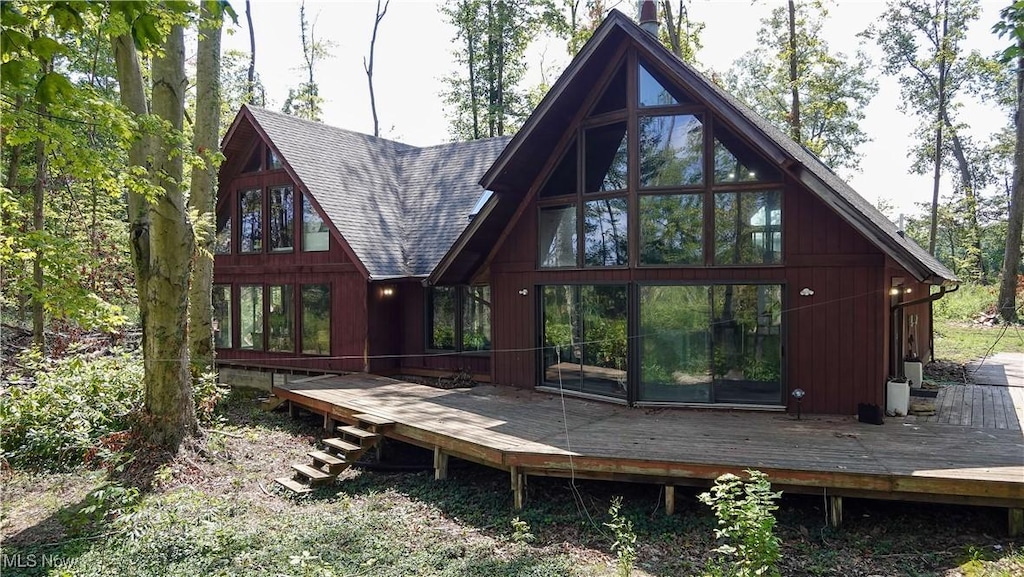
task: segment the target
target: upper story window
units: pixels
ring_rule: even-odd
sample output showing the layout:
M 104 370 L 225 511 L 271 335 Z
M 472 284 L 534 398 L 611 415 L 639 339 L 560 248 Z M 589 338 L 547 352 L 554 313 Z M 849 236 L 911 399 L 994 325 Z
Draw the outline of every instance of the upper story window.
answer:
M 292 186 L 279 186 L 269 188 L 269 205 L 268 222 L 270 250 L 273 252 L 292 251 L 294 247 L 294 235 L 295 205 Z
M 259 142 L 255 146 L 252 152 L 243 166 L 241 172 L 246 173 L 277 170 L 283 168 L 283 164 L 280 157 L 274 151 L 271 147 Z
M 579 268 L 635 266 L 687 266 L 772 265 L 782 263 L 782 172 L 759 154 L 701 102 L 673 83 L 658 69 L 630 54 L 615 67 L 602 94 L 595 96 L 589 116 L 582 121 L 538 192 L 538 268 Z M 636 66 L 629 66 L 628 58 L 634 58 Z
M 329 249 L 329 233 L 326 224 L 314 207 L 307 195 L 303 194 L 302 199 L 302 248 L 303 252 L 325 251 Z
M 263 244 L 263 193 L 261 189 L 250 189 L 239 192 L 239 214 L 240 218 L 239 237 L 239 253 L 245 253 L 262 252 Z

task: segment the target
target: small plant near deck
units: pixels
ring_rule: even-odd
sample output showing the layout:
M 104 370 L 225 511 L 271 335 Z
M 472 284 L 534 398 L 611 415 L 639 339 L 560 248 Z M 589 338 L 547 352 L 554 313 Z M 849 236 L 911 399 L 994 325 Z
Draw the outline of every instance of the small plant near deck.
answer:
M 715 531 L 715 537 L 723 542 L 715 551 L 724 556 L 721 574 L 737 577 L 779 577 L 780 542 L 774 531 L 776 521 L 773 512 L 778 508 L 776 503 L 782 492 L 772 492 L 767 475 L 757 470 L 746 470 L 750 478 L 745 481 L 734 474 L 726 474 L 717 478 L 711 490 L 700 495 L 699 500 L 711 507 L 718 520 L 718 527 Z
M 613 531 L 615 539 L 611 547 L 617 556 L 618 574 L 622 577 L 630 577 L 637 557 L 637 538 L 632 521 L 624 516 L 621 512 L 622 498 L 618 495 L 612 501 L 609 511 L 611 521 L 603 524 Z
M 535 539 L 535 537 L 531 530 L 529 523 L 516 517 L 511 520 L 511 524 L 513 531 L 511 538 L 514 543 L 525 544 L 532 543 Z

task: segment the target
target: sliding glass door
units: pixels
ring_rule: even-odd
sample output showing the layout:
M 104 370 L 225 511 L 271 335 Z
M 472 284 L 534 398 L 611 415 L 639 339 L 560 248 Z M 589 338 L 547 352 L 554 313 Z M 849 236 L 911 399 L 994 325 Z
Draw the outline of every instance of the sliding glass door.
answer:
M 541 380 L 548 387 L 644 403 L 782 405 L 782 285 L 727 284 L 723 285 L 644 285 L 635 286 L 635 306 L 630 304 L 628 285 L 561 285 L 540 287 L 543 344 Z M 629 372 L 629 359 L 637 359 L 639 371 Z M 635 326 L 629 320 L 630 311 L 637 311 Z
M 545 385 L 596 395 L 626 399 L 628 389 L 628 330 L 627 325 L 628 293 L 626 285 L 558 285 L 541 287 L 542 329 L 543 333 L 542 378 Z

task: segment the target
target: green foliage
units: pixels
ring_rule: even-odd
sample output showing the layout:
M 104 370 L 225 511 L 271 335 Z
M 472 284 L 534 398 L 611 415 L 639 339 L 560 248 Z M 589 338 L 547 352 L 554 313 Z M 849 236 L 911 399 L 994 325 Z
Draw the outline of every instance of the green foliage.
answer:
M 88 494 L 82 506 L 75 510 L 67 512 L 62 515 L 62 522 L 75 534 L 96 531 L 106 523 L 110 523 L 129 515 L 138 508 L 140 500 L 140 493 L 137 487 L 126 487 L 118 483 L 107 483 Z
M 603 524 L 613 532 L 614 539 L 611 548 L 617 555 L 618 574 L 622 577 L 629 577 L 632 573 L 637 557 L 637 543 L 638 539 L 631 520 L 621 513 L 622 497 L 618 496 L 613 499 L 608 513 L 611 520 Z
M 1015 0 L 1000 11 L 1000 21 L 993 25 L 992 31 L 1002 38 L 1006 37 L 1011 44 L 1000 53 L 1000 57 L 1003 62 L 1010 62 L 1017 58 L 1024 56 L 1024 0 Z
M 127 431 L 133 424 L 133 413 L 141 406 L 143 391 L 143 365 L 138 355 L 121 352 L 91 360 L 73 354 L 61 360 L 48 360 L 36 351 L 30 351 L 19 359 L 19 365 L 27 367 L 36 384 L 30 387 L 14 386 L 8 388 L 0 408 L 0 446 L 4 457 L 12 466 L 44 470 L 69 470 L 84 464 L 116 469 L 133 456 L 124 452 L 136 439 Z M 198 422 L 208 424 L 216 421 L 218 404 L 227 394 L 227 389 L 218 384 L 215 372 L 199 375 L 193 390 Z
M 726 86 L 741 99 L 792 137 L 792 83 L 790 79 L 791 58 L 796 61 L 796 82 L 800 103 L 800 127 L 798 141 L 820 157 L 833 169 L 858 169 L 860 158 L 857 149 L 869 139 L 859 126 L 864 117 L 864 110 L 877 91 L 877 84 L 869 73 L 869 59 L 862 53 L 850 56 L 830 50 L 822 30 L 828 11 L 821 0 L 811 0 L 796 3 L 795 19 L 796 39 L 796 54 L 790 49 L 788 9 L 785 5 L 774 8 L 769 16 L 762 20 L 758 36 L 758 47 L 740 58 L 731 68 L 725 79 Z
M 514 543 L 525 544 L 533 542 L 536 538 L 535 536 L 531 531 L 529 523 L 517 517 L 515 517 L 510 521 L 513 531 L 511 539 Z
M 718 527 L 715 531 L 715 537 L 723 542 L 715 551 L 722 555 L 721 574 L 737 577 L 779 577 L 780 541 L 774 533 L 776 521 L 773 513 L 777 508 L 776 503 L 782 492 L 772 492 L 769 480 L 761 471 L 747 470 L 749 477 L 746 481 L 733 474 L 726 474 L 719 477 L 710 491 L 698 495 L 700 501 L 711 507 L 718 520 Z
M 964 283 L 955 291 L 934 302 L 933 309 L 935 320 L 940 321 L 968 322 L 974 320 L 982 313 L 994 313 L 996 306 L 996 299 L 997 287 L 981 285 L 972 283 Z
M 123 352 L 113 356 L 88 361 L 76 356 L 44 364 L 37 355 L 36 385 L 30 388 L 14 386 L 7 389 L 7 397 L 0 406 L 0 444 L 5 459 L 13 466 L 49 470 L 66 470 L 81 465 L 88 450 L 98 445 L 103 436 L 129 428 L 130 414 L 142 400 L 142 365 L 138 358 Z

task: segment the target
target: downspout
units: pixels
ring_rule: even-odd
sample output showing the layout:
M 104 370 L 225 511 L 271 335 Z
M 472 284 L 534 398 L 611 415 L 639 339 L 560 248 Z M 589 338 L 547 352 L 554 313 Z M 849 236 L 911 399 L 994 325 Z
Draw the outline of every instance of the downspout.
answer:
M 931 358 L 934 362 L 934 317 L 932 313 L 932 304 L 946 295 L 955 292 L 961 287 L 958 283 L 951 289 L 947 289 L 946 285 L 940 286 L 940 292 L 931 294 L 929 296 L 916 299 L 891 305 L 891 313 L 894 318 L 897 311 L 909 306 L 920 304 L 925 302 L 929 303 L 929 343 Z M 898 351 L 902 351 L 902 318 L 898 327 L 893 323 L 894 329 L 894 333 L 898 342 L 896 347 L 894 347 L 894 352 Z M 894 358 L 893 361 L 896 371 L 896 376 L 903 376 L 902 366 L 899 359 Z

